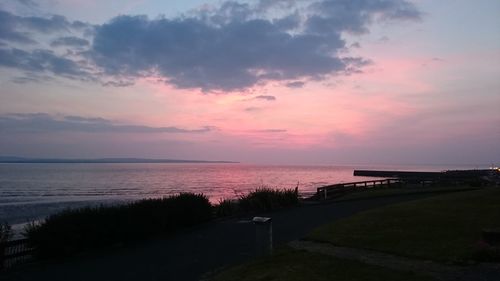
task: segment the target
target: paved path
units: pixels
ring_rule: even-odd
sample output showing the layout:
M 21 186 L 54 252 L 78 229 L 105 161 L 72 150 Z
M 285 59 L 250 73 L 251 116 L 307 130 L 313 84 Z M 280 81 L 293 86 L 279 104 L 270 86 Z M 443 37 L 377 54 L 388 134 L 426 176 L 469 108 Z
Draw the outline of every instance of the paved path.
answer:
M 235 219 L 226 221 L 207 224 L 164 239 L 159 239 L 131 247 L 122 248 L 71 259 L 62 262 L 27 265 L 0 275 L 0 280 L 37 280 L 66 281 L 91 280 L 95 281 L 132 280 L 150 281 L 157 280 L 198 280 L 206 273 L 227 265 L 244 262 L 254 256 L 255 229 L 251 223 L 245 223 Z M 339 202 L 330 204 L 312 205 L 284 210 L 270 214 L 273 219 L 273 232 L 275 244 L 287 243 L 305 236 L 309 231 L 318 226 L 332 221 L 365 210 L 394 203 L 427 197 L 430 194 L 413 194 L 394 197 L 378 198 L 366 200 Z

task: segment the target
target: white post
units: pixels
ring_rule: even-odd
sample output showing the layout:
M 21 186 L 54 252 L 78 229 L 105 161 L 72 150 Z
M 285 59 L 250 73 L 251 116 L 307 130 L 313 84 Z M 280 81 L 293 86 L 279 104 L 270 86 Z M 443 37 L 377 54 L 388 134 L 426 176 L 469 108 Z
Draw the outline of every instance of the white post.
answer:
M 252 220 L 256 227 L 256 252 L 258 256 L 268 255 L 272 254 L 273 243 L 272 234 L 272 219 L 268 217 L 254 217 Z

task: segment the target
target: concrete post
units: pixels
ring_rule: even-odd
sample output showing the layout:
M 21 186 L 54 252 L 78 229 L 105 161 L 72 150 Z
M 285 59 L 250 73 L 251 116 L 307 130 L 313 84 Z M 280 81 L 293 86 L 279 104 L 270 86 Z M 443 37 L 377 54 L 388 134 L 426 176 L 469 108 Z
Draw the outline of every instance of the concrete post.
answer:
M 254 217 L 252 220 L 256 227 L 256 254 L 259 256 L 269 255 L 272 254 L 273 243 L 272 238 L 272 219 L 268 217 Z

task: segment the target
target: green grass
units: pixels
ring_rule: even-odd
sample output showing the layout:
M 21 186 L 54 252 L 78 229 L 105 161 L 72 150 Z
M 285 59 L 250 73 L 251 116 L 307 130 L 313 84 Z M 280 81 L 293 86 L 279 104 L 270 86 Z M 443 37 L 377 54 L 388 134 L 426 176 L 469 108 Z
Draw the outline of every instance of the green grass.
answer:
M 238 280 L 245 281 L 301 281 L 305 280 L 312 281 L 332 280 L 341 281 L 365 281 L 380 280 L 389 281 L 393 280 L 418 281 L 433 280 L 426 277 L 415 275 L 410 273 L 395 271 L 376 266 L 364 264 L 359 262 L 343 260 L 324 255 L 295 250 L 288 248 L 279 249 L 272 257 L 258 259 L 245 264 L 233 267 L 226 270 L 213 277 L 210 281 L 234 281 Z
M 393 205 L 364 212 L 358 214 L 315 229 L 307 238 L 327 242 L 339 245 L 376 250 L 408 256 L 433 259 L 440 261 L 451 261 L 458 262 L 476 259 L 498 259 L 498 256 L 485 253 L 481 241 L 481 229 L 486 228 L 495 228 L 500 226 L 500 189 L 484 189 L 443 195 L 407 203 Z

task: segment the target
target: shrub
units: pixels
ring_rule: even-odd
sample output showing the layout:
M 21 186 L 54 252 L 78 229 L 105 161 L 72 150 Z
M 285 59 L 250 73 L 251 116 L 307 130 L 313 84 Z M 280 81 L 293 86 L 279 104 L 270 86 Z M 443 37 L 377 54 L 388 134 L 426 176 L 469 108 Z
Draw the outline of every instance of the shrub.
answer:
M 260 188 L 252 192 L 245 196 L 240 197 L 238 201 L 240 209 L 245 212 L 264 211 L 269 211 L 285 207 L 295 206 L 299 204 L 298 189 L 286 189 L 282 190 L 266 188 Z
M 11 227 L 9 223 L 5 222 L 4 222 L 0 224 L 0 243 L 8 241 L 11 237 L 12 232 L 11 231 Z
M 25 230 L 25 234 L 40 257 L 48 257 L 69 255 L 85 249 L 96 248 L 131 242 L 152 235 L 171 232 L 179 228 L 193 225 L 210 220 L 212 216 L 212 206 L 205 195 L 185 193 L 160 199 L 147 199 L 119 206 L 108 206 L 90 207 L 75 209 L 68 209 L 50 216 L 40 223 L 33 223 L 28 225 Z
M 214 206 L 216 216 L 219 217 L 225 217 L 237 214 L 238 212 L 238 201 L 236 200 L 224 199 L 220 199 L 218 204 Z

